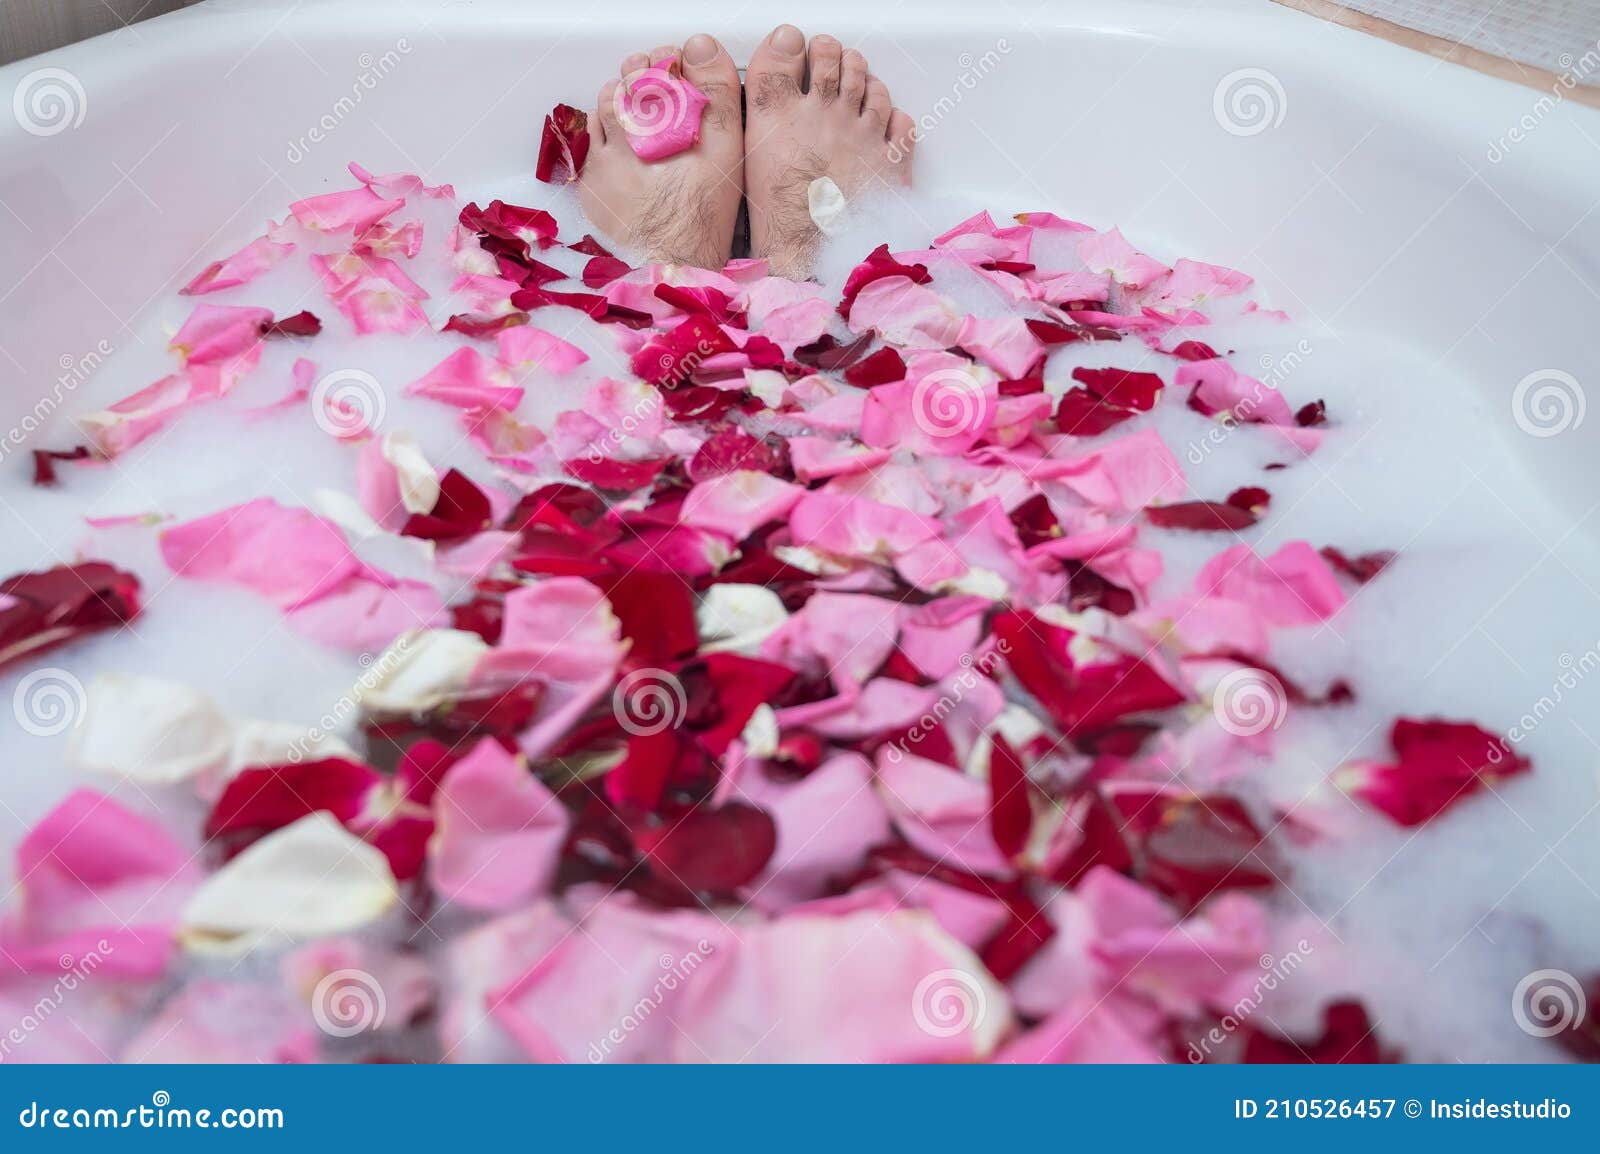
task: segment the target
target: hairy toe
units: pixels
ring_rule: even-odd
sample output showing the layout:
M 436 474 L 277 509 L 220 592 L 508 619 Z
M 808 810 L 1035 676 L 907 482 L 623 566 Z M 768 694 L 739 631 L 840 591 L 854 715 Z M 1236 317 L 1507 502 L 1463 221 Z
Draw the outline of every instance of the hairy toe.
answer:
M 602 144 L 624 132 L 619 120 L 617 94 L 622 82 L 619 79 L 612 79 L 603 84 L 598 93 L 595 119 L 600 126 L 602 133 Z
M 812 38 L 809 44 L 809 92 L 826 103 L 831 103 L 839 97 L 841 89 L 842 56 L 843 50 L 841 43 L 832 36 L 819 35 Z
M 754 52 L 746 73 L 746 90 L 753 109 L 765 109 L 779 106 L 798 98 L 802 91 L 806 63 L 804 35 L 795 26 L 784 24 L 775 29 Z
M 714 37 L 702 33 L 691 37 L 683 46 L 680 61 L 684 76 L 708 98 L 705 116 L 716 127 L 725 131 L 737 130 L 740 125 L 740 86 L 737 68 L 730 54 Z
M 847 49 L 842 53 L 840 75 L 840 98 L 848 109 L 859 112 L 864 101 L 869 73 L 867 61 L 863 54 L 854 49 Z
M 889 90 L 886 84 L 875 76 L 869 76 L 867 83 L 862 112 L 863 116 L 875 119 L 881 129 L 886 128 L 892 106 Z

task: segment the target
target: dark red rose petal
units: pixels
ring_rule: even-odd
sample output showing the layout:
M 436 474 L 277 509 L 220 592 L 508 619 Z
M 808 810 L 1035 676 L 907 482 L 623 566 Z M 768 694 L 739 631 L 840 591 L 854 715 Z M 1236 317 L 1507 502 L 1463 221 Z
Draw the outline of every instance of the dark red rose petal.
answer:
M 488 317 L 471 314 L 457 314 L 450 317 L 440 331 L 455 332 L 472 338 L 485 339 L 493 337 L 503 330 L 528 323 L 529 318 L 527 313 L 518 311 L 497 317 Z
M 824 333 L 817 341 L 796 348 L 794 356 L 796 361 L 803 365 L 823 371 L 842 371 L 850 369 L 865 355 L 873 340 L 872 333 L 864 333 L 842 346 L 831 334 Z
M 1256 525 L 1258 518 L 1252 510 L 1229 503 L 1206 501 L 1192 501 L 1149 507 L 1144 511 L 1146 519 L 1153 525 L 1163 528 L 1202 531 L 1236 531 Z
M 658 823 L 633 829 L 634 842 L 659 880 L 699 893 L 729 894 L 761 874 L 776 848 L 777 832 L 775 823 L 765 811 L 737 801 L 715 809 L 699 808 L 678 817 L 668 816 Z
M 557 104 L 545 119 L 536 163 L 535 178 L 546 183 L 569 183 L 581 176 L 590 144 L 586 113 L 565 104 Z
M 1040 950 L 1051 941 L 1058 931 L 1039 906 L 1024 894 L 1006 899 L 1007 921 L 980 949 L 980 959 L 996 979 L 1003 982 L 1015 975 Z
M 856 297 L 863 288 L 877 280 L 897 276 L 905 276 L 915 284 L 927 284 L 933 279 L 926 266 L 921 264 L 905 265 L 893 259 L 886 244 L 879 246 L 849 274 L 838 309 L 839 315 L 847 318 Z
M 1075 436 L 1097 436 L 1138 414 L 1134 411 L 1109 404 L 1090 390 L 1083 388 L 1074 388 L 1063 394 L 1059 402 L 1055 416 L 1055 423 L 1060 432 Z
M 1147 412 L 1154 407 L 1164 387 L 1162 379 L 1156 374 L 1111 368 L 1099 369 L 1077 368 L 1071 374 L 1072 378 L 1115 407 Z
M 795 672 L 785 666 L 732 653 L 720 652 L 706 655 L 703 661 L 705 675 L 713 690 L 716 707 L 715 720 L 699 728 L 697 739 L 701 747 L 715 758 L 725 753 L 728 745 L 744 728 L 758 706 L 771 703 L 783 689 L 794 680 Z
M 600 255 L 592 258 L 585 264 L 581 279 L 586 286 L 593 289 L 599 289 L 630 272 L 631 268 L 626 262 L 609 255 Z
M 1396 720 L 1390 735 L 1396 758 L 1393 762 L 1359 766 L 1361 780 L 1350 791 L 1387 815 L 1400 826 L 1418 826 L 1490 784 L 1532 770 L 1531 762 L 1515 753 L 1506 741 L 1474 724 L 1436 719 L 1417 720 L 1403 717 Z
M 1186 340 L 1175 346 L 1169 353 L 1174 356 L 1184 360 L 1193 362 L 1214 359 L 1219 355 L 1213 348 L 1202 342 L 1194 340 Z
M 1308 403 L 1297 410 L 1294 417 L 1296 425 L 1300 427 L 1313 427 L 1323 425 L 1326 421 L 1326 409 L 1324 401 L 1319 400 Z
M 1032 806 L 1029 799 L 1030 785 L 1020 758 L 1004 738 L 996 733 L 993 740 L 989 771 L 990 803 L 989 819 L 992 838 L 1002 853 L 1009 857 L 1015 857 L 1027 846 L 1033 822 Z
M 1185 696 L 1142 659 L 1127 653 L 1118 659 L 1078 668 L 1068 652 L 1074 633 L 1030 614 L 1007 612 L 997 616 L 992 626 L 995 637 L 1004 644 L 1005 663 L 1069 738 L 1117 723 L 1131 715 L 1171 708 L 1184 702 Z
M 33 450 L 34 468 L 32 482 L 36 487 L 51 487 L 59 482 L 54 462 L 84 460 L 91 456 L 90 448 L 80 445 L 71 450 Z
M 680 738 L 676 729 L 669 727 L 656 732 L 645 732 L 628 736 L 624 758 L 606 774 L 604 784 L 606 795 L 614 805 L 624 809 L 635 808 L 644 812 L 654 812 L 660 804 L 673 770 L 679 758 Z
M 906 364 L 896 349 L 885 346 L 844 372 L 845 382 L 858 387 L 871 387 L 903 380 L 906 374 Z
M 1081 341 L 1120 341 L 1123 335 L 1117 330 L 1101 326 L 1063 323 L 1029 318 L 1024 322 L 1029 331 L 1044 344 L 1050 346 Z
M 245 769 L 231 779 L 205 821 L 204 835 L 208 838 L 248 829 L 262 834 L 288 825 L 313 812 L 326 811 L 344 824 L 361 814 L 370 791 L 382 782 L 382 776 L 368 765 L 338 757 L 315 761 Z
M 1334 547 L 1328 546 L 1318 550 L 1322 557 L 1335 568 L 1360 584 L 1364 584 L 1377 576 L 1394 560 L 1396 554 L 1391 551 L 1375 551 L 1351 557 Z
M 605 490 L 617 492 L 631 492 L 652 483 L 665 467 L 670 463 L 668 459 L 633 461 L 618 461 L 605 458 L 592 461 L 586 458 L 577 458 L 563 463 L 569 475 Z
M 1199 795 L 1140 785 L 1090 786 L 1070 803 L 1067 817 L 1081 832 L 1078 844 L 1053 870 L 1053 879 L 1072 886 L 1092 866 L 1101 865 L 1123 872 L 1189 908 L 1221 890 L 1271 888 L 1276 881 L 1270 847 L 1246 808 L 1237 799 L 1219 794 Z
M 291 316 L 263 324 L 260 330 L 263 338 L 282 336 L 299 337 L 310 337 L 320 333 L 322 326 L 320 319 L 310 312 L 303 310 Z
M 687 471 L 690 479 L 696 483 L 736 471 L 750 470 L 782 475 L 785 470 L 785 456 L 765 440 L 759 440 L 739 427 L 728 425 L 720 429 L 704 442 L 689 463 Z
M 693 590 L 678 574 L 631 571 L 608 578 L 600 583 L 613 611 L 620 621 L 622 636 L 631 642 L 628 660 L 638 666 L 664 665 L 690 656 L 699 646 Z
M 590 234 L 585 234 L 581 240 L 566 246 L 571 250 L 588 256 L 609 257 L 614 254 L 607 249 Z
M 1377 1064 L 1397 1061 L 1398 1056 L 1384 1050 L 1367 1013 L 1360 1002 L 1342 1001 L 1328 1005 L 1323 1012 L 1323 1033 L 1317 1038 L 1291 1039 L 1252 1022 L 1243 1026 L 1246 1038 L 1242 1060 L 1246 1064 Z
M 457 540 L 472 536 L 490 527 L 492 520 L 492 508 L 487 495 L 458 470 L 450 469 L 440 480 L 440 494 L 432 511 L 426 514 L 411 514 L 401 529 L 401 535 L 436 541 Z
M 14 575 L 0 584 L 0 668 L 27 655 L 35 655 L 85 635 L 112 628 L 134 619 L 140 611 L 138 578 L 102 562 L 89 562 L 37 572 Z
M 1259 513 L 1269 506 L 1271 498 L 1268 491 L 1259 487 L 1242 487 L 1229 494 L 1226 500 L 1229 505 Z

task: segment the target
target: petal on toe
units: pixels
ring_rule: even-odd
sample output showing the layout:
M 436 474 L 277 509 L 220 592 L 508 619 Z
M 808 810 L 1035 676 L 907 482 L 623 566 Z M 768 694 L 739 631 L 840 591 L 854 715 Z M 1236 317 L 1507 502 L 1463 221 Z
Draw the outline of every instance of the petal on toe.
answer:
M 634 75 L 617 89 L 613 101 L 616 116 L 632 150 L 641 160 L 654 161 L 675 155 L 693 146 L 699 140 L 702 116 L 709 99 L 680 71 L 675 56 Z

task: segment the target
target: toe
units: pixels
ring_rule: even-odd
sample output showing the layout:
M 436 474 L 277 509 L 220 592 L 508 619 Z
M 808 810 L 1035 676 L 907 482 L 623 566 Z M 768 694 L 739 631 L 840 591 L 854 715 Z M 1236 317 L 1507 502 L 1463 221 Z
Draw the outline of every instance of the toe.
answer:
M 616 78 L 605 83 L 599 91 L 595 119 L 601 128 L 601 145 L 613 138 L 620 138 L 623 132 L 618 113 L 618 100 L 617 95 L 621 82 Z
M 868 76 L 868 66 L 865 56 L 855 49 L 847 49 L 842 52 L 840 75 L 840 98 L 847 108 L 860 112 L 866 92 Z
M 880 129 L 886 129 L 892 107 L 890 95 L 887 85 L 875 76 L 869 76 L 863 106 L 863 116 L 876 119 Z
M 840 42 L 832 36 L 818 35 L 811 39 L 809 45 L 809 92 L 817 96 L 825 103 L 831 103 L 838 98 L 840 92 L 843 48 Z
M 708 98 L 708 113 L 720 127 L 734 128 L 739 125 L 739 106 L 740 84 L 736 65 L 728 52 L 714 37 L 703 33 L 690 37 L 683 46 L 680 58 L 684 77 Z
M 889 143 L 889 155 L 896 163 L 909 158 L 915 145 L 916 127 L 915 122 L 911 116 L 903 110 L 894 108 L 888 121 L 886 137 Z
M 758 110 L 780 105 L 798 97 L 801 92 L 805 68 L 804 37 L 798 28 L 784 23 L 775 29 L 754 52 L 746 73 L 746 91 L 752 106 Z
M 619 75 L 625 79 L 631 75 L 648 67 L 650 63 L 650 58 L 648 54 L 643 52 L 637 52 L 626 56 L 621 63 Z
M 650 53 L 650 63 L 655 66 L 679 55 L 679 48 L 674 45 L 664 45 L 655 47 Z

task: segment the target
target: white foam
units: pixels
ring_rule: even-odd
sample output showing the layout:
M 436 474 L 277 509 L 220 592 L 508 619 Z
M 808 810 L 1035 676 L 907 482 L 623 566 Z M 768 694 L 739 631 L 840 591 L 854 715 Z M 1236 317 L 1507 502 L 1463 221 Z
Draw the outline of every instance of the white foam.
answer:
M 1600 840 L 1594 815 L 1600 802 L 1600 676 L 1582 678 L 1519 744 L 1535 772 L 1468 800 L 1419 832 L 1401 830 L 1318 785 L 1343 761 L 1386 753 L 1386 728 L 1396 714 L 1470 719 L 1504 733 L 1551 695 L 1558 678 L 1600 647 L 1600 621 L 1591 611 L 1600 581 L 1600 551 L 1586 529 L 1563 519 L 1518 463 L 1515 425 L 1410 350 L 1251 316 L 1195 335 L 1234 355 L 1243 372 L 1276 378 L 1293 405 L 1323 397 L 1332 423 L 1322 449 L 1305 461 L 1261 429 L 1241 428 L 1208 449 L 1216 425 L 1171 399 L 1149 418 L 1188 470 L 1196 496 L 1219 499 L 1243 483 L 1268 487 L 1273 500 L 1264 524 L 1242 535 L 1265 552 L 1299 537 L 1352 552 L 1397 548 L 1401 558 L 1325 627 L 1283 637 L 1274 658 L 1312 688 L 1343 676 L 1358 693 L 1353 705 L 1295 711 L 1251 790 L 1282 805 L 1327 806 L 1355 831 L 1346 840 L 1287 850 L 1292 866 L 1273 901 L 1291 938 L 1309 924 L 1318 935 L 1315 961 L 1268 1006 L 1277 1021 L 1300 1027 L 1330 991 L 1358 992 L 1375 1012 L 1381 1034 L 1418 1059 L 1552 1059 L 1554 1048 L 1517 1030 L 1508 1002 L 1517 978 L 1541 966 L 1580 968 L 1600 954 Z M 328 326 L 314 341 L 270 341 L 260 364 L 230 397 L 192 413 L 103 469 L 63 467 L 60 489 L 32 489 L 17 459 L 0 482 L 0 572 L 13 573 L 96 556 L 134 570 L 145 584 L 148 611 L 128 629 L 61 648 L 43 660 L 87 682 L 101 670 L 157 674 L 202 686 L 232 712 L 312 725 L 356 680 L 360 662 L 288 631 L 275 608 L 246 592 L 173 579 L 155 554 L 155 528 L 88 529 L 82 517 L 154 512 L 184 520 L 262 495 L 311 506 L 318 488 L 353 490 L 356 448 L 320 432 L 303 406 L 257 418 L 245 413 L 287 393 L 293 359 L 307 355 L 324 371 L 359 367 L 382 382 L 389 407 L 383 429 L 408 429 L 438 467 L 456 466 L 483 483 L 493 476 L 446 406 L 404 397 L 400 389 L 462 343 L 453 335 L 352 337 L 298 254 L 257 282 L 202 299 L 317 312 Z M 834 289 L 871 246 L 915 249 L 980 206 L 954 198 L 852 205 L 852 229 L 824 252 L 819 279 Z M 62 767 L 65 736 L 38 738 L 9 725 L 0 730 L 0 764 L 6 768 L 0 846 L 8 852 L 24 829 L 76 782 Z M 195 300 L 171 296 L 139 334 L 142 342 L 117 354 L 71 396 L 72 413 L 100 407 L 173 370 L 165 330 L 183 322 Z M 533 322 L 587 349 L 594 360 L 565 379 L 532 378 L 522 417 L 546 425 L 601 375 L 627 372 L 606 331 L 571 309 L 544 309 Z M 1046 378 L 1058 393 L 1076 364 L 1114 364 L 1170 373 L 1174 363 L 1128 342 L 1065 346 L 1052 355 Z M 1148 531 L 1168 557 L 1161 592 L 1179 590 L 1227 536 Z M 436 295 L 428 310 L 437 323 L 450 313 L 440 268 L 449 205 L 423 205 L 429 221 L 424 253 L 406 267 Z M 1003 316 L 1013 311 L 981 277 L 940 267 L 936 286 L 968 310 Z M 520 183 L 497 190 L 508 199 L 554 207 L 571 238 L 581 231 L 568 193 Z M 195 838 L 198 811 L 188 805 L 167 811 L 181 837 Z M 9 700 L 28 665 L 0 674 L 0 695 Z M 77 439 L 61 424 L 36 442 L 64 448 Z M 112 791 L 136 809 L 149 805 L 129 786 Z M 1189 254 L 1131 236 L 1165 258 Z M 1067 242 L 1040 234 L 1040 254 Z M 484 203 L 496 188 L 460 189 Z M 1262 473 L 1270 461 L 1294 461 L 1288 469 Z

